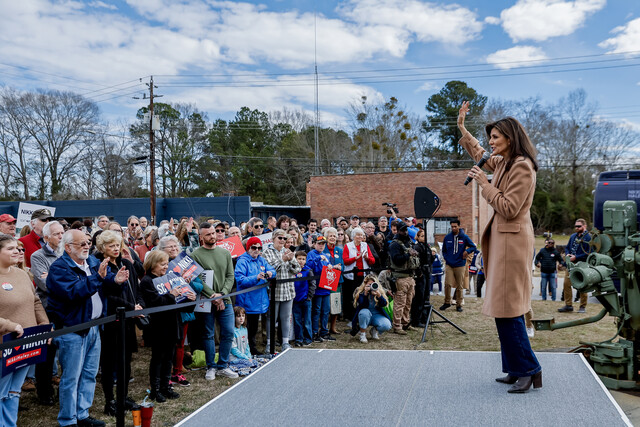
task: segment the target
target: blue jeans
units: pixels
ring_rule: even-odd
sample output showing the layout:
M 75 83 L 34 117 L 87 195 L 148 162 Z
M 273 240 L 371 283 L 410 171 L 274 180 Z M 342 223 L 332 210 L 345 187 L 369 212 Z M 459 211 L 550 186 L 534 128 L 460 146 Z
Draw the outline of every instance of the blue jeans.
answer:
M 547 299 L 547 285 L 549 289 L 551 294 L 551 298 L 554 302 L 556 299 L 556 295 L 557 283 L 556 272 L 551 273 L 541 273 L 541 287 L 542 299 L 545 300 Z
M 58 357 L 63 371 L 59 386 L 59 394 L 60 408 L 58 416 L 58 421 L 61 426 L 73 425 L 89 416 L 89 408 L 92 406 L 96 383 L 96 377 L 99 366 L 101 347 L 100 335 L 97 326 L 90 329 L 84 337 L 72 332 L 53 339 L 58 348 Z
M 212 368 L 223 369 L 228 367 L 229 363 L 229 356 L 232 345 L 234 335 L 235 319 L 233 308 L 231 304 L 225 304 L 225 309 L 221 311 L 216 310 L 212 304 L 212 312 L 204 314 L 205 337 L 204 342 L 206 360 L 207 368 Z M 215 363 L 215 324 L 216 318 L 220 325 L 220 338 L 218 364 Z
M 16 426 L 21 388 L 25 380 L 29 367 L 30 366 L 26 366 L 17 370 L 0 378 L 0 389 L 1 425 L 11 427 Z
M 328 327 L 328 320 L 330 312 L 330 295 L 313 296 L 312 331 L 313 335 L 319 334 L 321 337 L 329 334 Z
M 370 325 L 376 328 L 379 333 L 385 332 L 391 329 L 392 325 L 390 320 L 383 314 L 377 313 L 373 313 L 368 309 L 362 309 L 358 315 L 358 319 L 359 325 L 361 329 L 366 329 Z
M 502 365 L 502 371 L 512 376 L 520 378 L 533 375 L 541 371 L 541 367 L 530 345 L 526 330 L 524 316 L 522 315 L 515 318 L 496 318 L 495 320 L 501 345 Z
M 312 342 L 311 313 L 311 300 L 305 300 L 298 302 L 294 301 L 293 306 L 294 329 L 295 335 L 295 341 L 300 342 L 308 343 Z

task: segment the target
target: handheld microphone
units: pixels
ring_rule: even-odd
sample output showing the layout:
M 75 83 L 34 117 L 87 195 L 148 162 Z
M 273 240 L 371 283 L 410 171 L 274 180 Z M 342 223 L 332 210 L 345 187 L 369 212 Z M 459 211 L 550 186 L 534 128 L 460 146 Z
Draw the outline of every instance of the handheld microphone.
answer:
M 488 151 L 485 151 L 485 152 L 482 157 L 476 164 L 479 168 L 482 168 L 491 155 Z M 468 176 L 465 181 L 464 184 L 465 186 L 469 184 L 472 180 L 472 178 Z

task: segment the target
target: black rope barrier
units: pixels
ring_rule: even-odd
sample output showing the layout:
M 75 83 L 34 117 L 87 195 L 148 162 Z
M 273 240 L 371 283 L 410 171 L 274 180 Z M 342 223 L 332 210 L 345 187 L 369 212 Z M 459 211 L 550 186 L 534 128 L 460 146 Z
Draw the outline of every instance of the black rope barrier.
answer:
M 201 303 L 224 299 L 265 288 L 270 286 L 270 303 L 269 307 L 270 319 L 270 354 L 275 354 L 276 339 L 275 298 L 276 284 L 281 283 L 314 280 L 319 280 L 323 276 L 306 276 L 283 279 L 271 278 L 265 283 L 231 293 L 211 298 L 137 310 L 125 311 L 125 307 L 116 307 L 116 315 L 110 315 L 83 323 L 58 329 L 42 334 L 10 341 L 5 343 L 0 343 L 0 353 L 6 349 L 82 331 L 98 326 L 113 322 L 120 322 L 119 332 L 116 343 L 119 351 L 119 360 L 117 372 L 116 396 L 116 427 L 125 427 L 125 382 L 129 382 L 125 375 L 125 338 L 126 330 L 125 319 L 163 312 L 179 310 L 186 307 L 195 306 Z M 355 268 L 346 272 L 342 271 L 342 275 L 350 273 L 378 272 L 383 269 L 361 269 Z

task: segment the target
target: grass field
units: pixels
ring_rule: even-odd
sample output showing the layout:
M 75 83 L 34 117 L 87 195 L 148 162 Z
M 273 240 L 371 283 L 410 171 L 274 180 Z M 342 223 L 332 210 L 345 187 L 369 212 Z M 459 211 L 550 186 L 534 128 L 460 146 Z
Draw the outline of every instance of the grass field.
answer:
M 465 301 L 464 312 L 460 313 L 450 309 L 442 313 L 468 332 L 465 336 L 449 325 L 439 325 L 428 333 L 426 342 L 418 346 L 419 349 L 474 351 L 499 351 L 499 344 L 493 319 L 483 316 L 480 312 L 482 300 L 468 297 Z M 187 377 L 191 382 L 191 387 L 177 387 L 176 391 L 182 395 L 179 399 L 156 405 L 152 426 L 169 426 L 173 425 L 243 378 L 234 380 L 218 378 L 214 381 L 205 381 L 204 370 L 186 372 Z M 612 337 L 616 331 L 612 317 L 606 317 L 598 323 L 550 332 L 537 332 L 531 343 L 535 351 L 565 351 L 578 345 L 579 341 L 602 341 Z M 410 331 L 407 336 L 385 333 L 380 341 L 364 344 L 344 333 L 336 336 L 337 342 L 314 344 L 314 348 L 342 348 L 415 350 L 423 331 Z M 18 426 L 55 426 L 58 407 L 43 407 L 38 405 L 34 391 L 22 394 L 21 405 L 27 409 L 20 410 Z M 133 374 L 135 379 L 130 388 L 130 395 L 140 402 L 144 398 L 148 384 L 148 361 L 150 357 L 150 349 L 142 348 L 134 355 Z M 594 303 L 587 306 L 587 315 L 580 315 L 576 313 L 558 313 L 557 309 L 562 303 L 547 301 L 531 301 L 536 318 L 546 318 L 555 317 L 557 321 L 571 320 L 580 316 L 593 316 L 602 308 Z M 115 418 L 103 415 L 104 399 L 101 388 L 98 382 L 93 407 L 89 414 L 108 423 L 106 425 L 115 426 Z M 444 299 L 440 296 L 434 296 L 431 301 L 438 308 Z M 127 412 L 127 425 L 132 425 L 131 415 Z M 339 330 L 346 329 L 346 323 L 339 323 Z

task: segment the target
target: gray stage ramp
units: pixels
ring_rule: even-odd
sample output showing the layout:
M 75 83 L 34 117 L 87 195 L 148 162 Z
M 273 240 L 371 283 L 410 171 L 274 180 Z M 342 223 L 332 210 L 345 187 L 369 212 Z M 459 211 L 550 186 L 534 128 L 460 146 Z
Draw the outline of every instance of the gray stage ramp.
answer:
M 506 393 L 509 386 L 495 382 L 494 378 L 502 375 L 500 353 L 488 352 L 330 350 L 296 349 L 287 351 L 195 412 L 177 425 L 192 426 L 272 426 L 395 426 L 554 426 L 566 424 L 585 426 L 630 426 L 628 419 L 580 354 L 536 353 L 543 368 L 543 388 L 519 395 Z

